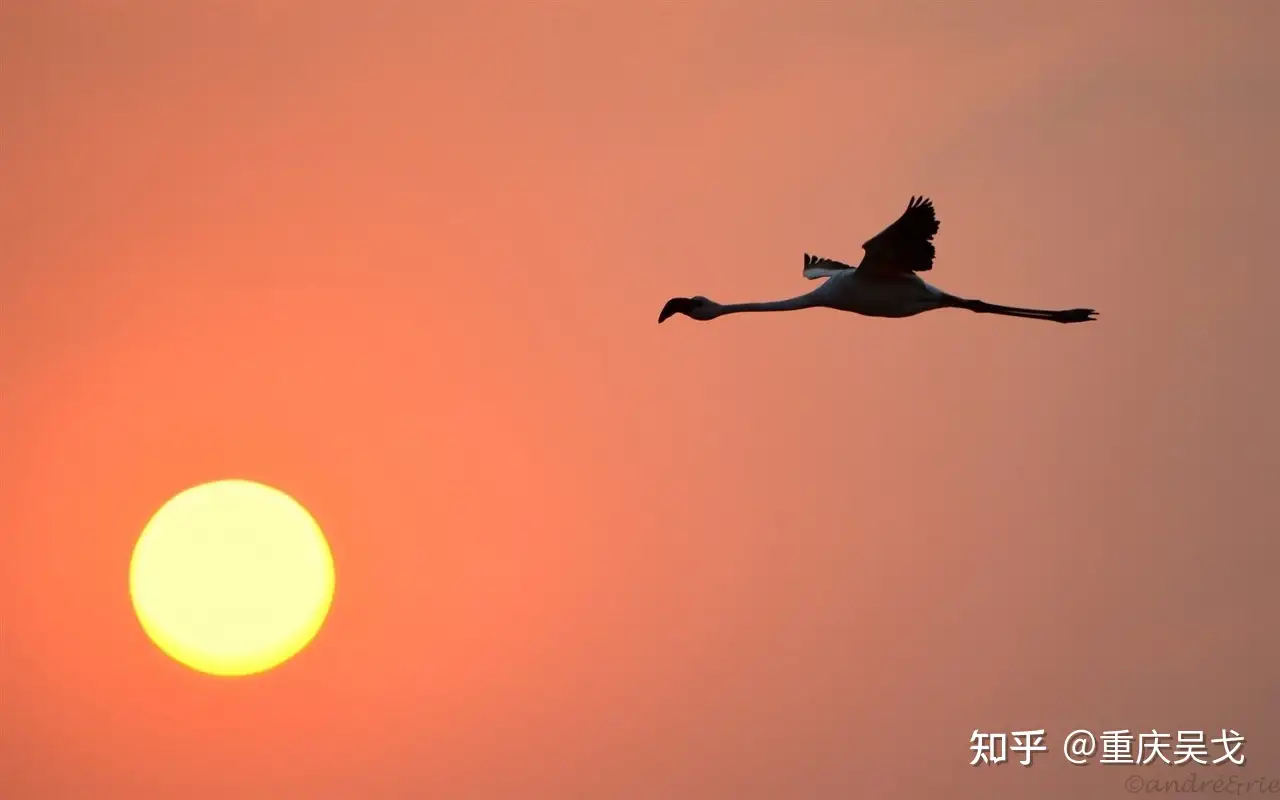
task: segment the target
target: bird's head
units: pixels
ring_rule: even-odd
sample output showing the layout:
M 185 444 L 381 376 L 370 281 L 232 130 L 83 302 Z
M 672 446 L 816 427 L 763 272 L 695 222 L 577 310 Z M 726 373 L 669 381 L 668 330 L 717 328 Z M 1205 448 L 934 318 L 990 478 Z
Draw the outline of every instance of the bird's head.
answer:
M 661 323 L 675 314 L 683 314 L 695 320 L 706 321 L 715 318 L 718 314 L 720 306 L 702 295 L 689 298 L 679 297 L 673 298 L 665 304 L 659 315 L 658 322 Z

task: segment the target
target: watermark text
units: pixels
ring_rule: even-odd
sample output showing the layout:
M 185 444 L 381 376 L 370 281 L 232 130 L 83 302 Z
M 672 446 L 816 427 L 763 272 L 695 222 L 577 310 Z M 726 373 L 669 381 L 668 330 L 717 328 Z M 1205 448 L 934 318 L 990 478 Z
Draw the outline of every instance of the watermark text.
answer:
M 1154 762 L 1174 766 L 1189 764 L 1207 766 L 1228 765 L 1243 766 L 1245 757 L 1241 750 L 1245 742 L 1244 736 L 1234 729 L 1222 728 L 1219 736 L 1212 738 L 1204 731 L 1181 730 L 1171 733 L 1162 733 L 1154 729 L 1147 733 L 1134 733 L 1127 729 L 1103 730 L 1096 735 L 1088 729 L 1075 729 L 1062 739 L 1062 752 L 1068 762 L 1075 765 L 1099 764 L 1106 765 L 1148 765 Z M 971 765 L 997 765 L 1010 762 L 1010 752 L 1018 765 L 1032 766 L 1034 754 L 1048 751 L 1046 730 L 1042 728 L 1007 732 L 985 732 L 975 729 L 970 737 Z

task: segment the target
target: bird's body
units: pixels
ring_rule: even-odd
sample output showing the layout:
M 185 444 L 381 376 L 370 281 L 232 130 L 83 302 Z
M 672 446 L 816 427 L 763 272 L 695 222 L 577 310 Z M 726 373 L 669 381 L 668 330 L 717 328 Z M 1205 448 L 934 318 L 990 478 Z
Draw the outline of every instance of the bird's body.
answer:
M 1068 323 L 1089 321 L 1097 317 L 1093 309 L 1073 309 L 1058 311 L 1001 306 L 951 295 L 924 281 L 917 273 L 931 270 L 935 252 L 932 240 L 939 227 L 932 203 L 927 199 L 913 197 L 903 215 L 893 224 L 864 244 L 865 255 L 858 266 L 805 254 L 803 277 L 826 280 L 813 291 L 785 300 L 754 303 L 720 304 L 703 297 L 673 298 L 664 307 L 659 317 L 659 323 L 678 313 L 703 321 L 734 313 L 797 310 L 807 308 L 828 308 L 873 317 L 901 318 L 940 308 L 960 308 L 972 311 Z
M 897 280 L 874 280 L 860 275 L 856 267 L 827 278 L 813 293 L 821 302 L 820 306 L 867 316 L 897 318 L 910 316 L 940 307 L 948 295 L 913 274 L 900 276 Z

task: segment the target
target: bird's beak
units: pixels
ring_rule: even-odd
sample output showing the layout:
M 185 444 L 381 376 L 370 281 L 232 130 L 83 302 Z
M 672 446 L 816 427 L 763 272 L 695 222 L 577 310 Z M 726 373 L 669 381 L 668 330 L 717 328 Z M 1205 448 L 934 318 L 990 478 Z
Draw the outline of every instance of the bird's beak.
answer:
M 690 302 L 688 298 L 672 298 L 665 304 L 660 313 L 658 319 L 659 324 L 663 322 L 670 317 L 677 313 L 686 313 L 685 310 Z

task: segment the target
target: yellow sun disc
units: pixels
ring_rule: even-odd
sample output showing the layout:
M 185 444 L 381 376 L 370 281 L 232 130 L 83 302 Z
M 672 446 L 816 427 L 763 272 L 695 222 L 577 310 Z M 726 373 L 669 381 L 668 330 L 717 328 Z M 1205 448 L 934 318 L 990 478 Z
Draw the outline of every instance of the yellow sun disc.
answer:
M 196 486 L 174 496 L 155 513 L 140 535 L 133 552 L 129 575 L 132 604 L 144 631 L 161 650 L 179 662 L 204 673 L 227 676 L 253 674 L 273 668 L 297 654 L 316 635 L 329 611 L 335 583 L 332 554 L 316 521 L 299 503 L 277 489 L 245 480 L 224 480 Z

